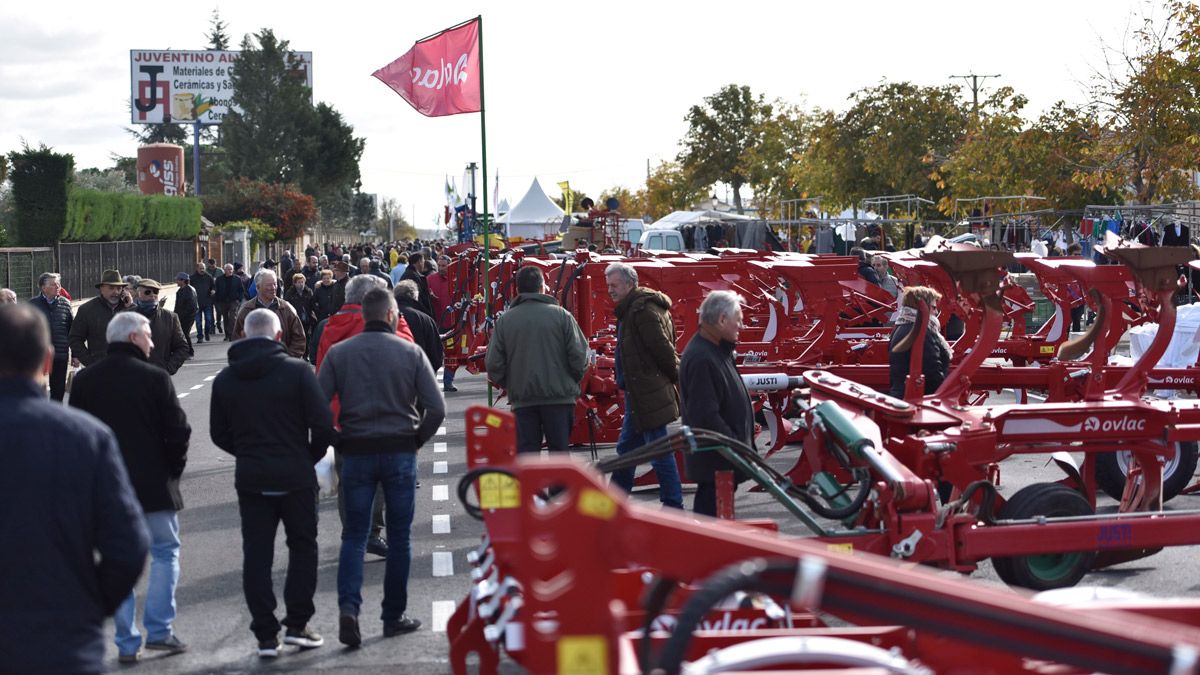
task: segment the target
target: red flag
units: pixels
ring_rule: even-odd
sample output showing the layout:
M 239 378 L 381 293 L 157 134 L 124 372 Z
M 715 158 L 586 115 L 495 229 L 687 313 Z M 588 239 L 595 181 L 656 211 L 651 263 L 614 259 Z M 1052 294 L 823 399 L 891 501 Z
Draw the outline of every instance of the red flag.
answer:
M 394 90 L 419 112 L 427 116 L 442 116 L 462 113 L 479 112 L 481 108 L 479 65 L 479 20 L 476 18 L 415 43 L 409 51 L 388 65 L 376 71 L 373 75 Z

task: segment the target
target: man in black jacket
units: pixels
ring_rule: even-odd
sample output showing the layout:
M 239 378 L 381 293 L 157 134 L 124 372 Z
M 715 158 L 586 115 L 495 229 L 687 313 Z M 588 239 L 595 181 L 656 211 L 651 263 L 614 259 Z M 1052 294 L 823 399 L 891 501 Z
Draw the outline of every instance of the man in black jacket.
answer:
M 60 295 L 61 285 L 60 274 L 48 272 L 39 276 L 39 294 L 30 299 L 30 303 L 45 313 L 50 329 L 51 341 L 55 349 L 54 362 L 49 381 L 50 395 L 53 400 L 62 401 L 64 397 L 66 376 L 69 362 L 69 335 L 73 320 L 70 302 Z M 73 365 L 80 365 L 77 358 Z
M 46 400 L 42 380 L 53 366 L 53 351 L 46 322 L 39 311 L 25 304 L 0 304 L 0 428 L 4 429 L 4 470 L 0 472 L 0 584 L 0 670 L 8 672 L 104 673 L 104 618 L 111 615 L 135 585 L 144 565 L 149 542 L 142 516 L 112 431 L 91 416 Z
M 733 354 L 742 321 L 741 296 L 729 291 L 712 291 L 703 301 L 700 308 L 700 328 L 685 347 L 680 364 L 680 382 L 683 425 L 715 431 L 753 447 L 753 415 L 748 393 L 735 366 Z M 717 471 L 734 470 L 733 466 L 717 452 L 688 453 L 686 460 L 687 476 L 697 484 L 693 509 L 695 513 L 716 517 L 715 475 Z
M 242 280 L 234 274 L 234 266 L 226 263 L 223 267 L 223 275 L 214 280 L 214 294 L 213 298 L 216 314 L 219 318 L 220 329 L 224 334 L 224 341 L 232 341 L 232 328 L 235 323 L 236 313 L 245 297 L 245 287 Z
M 190 283 L 197 295 L 198 311 L 196 327 L 197 331 L 197 342 L 203 342 L 210 339 L 216 329 L 214 322 L 214 310 L 215 280 L 210 274 L 204 262 L 197 262 L 195 267 L 196 271 L 191 275 Z
M 210 432 L 215 445 L 236 457 L 235 482 L 242 522 L 243 552 L 243 585 L 261 658 L 277 657 L 280 649 L 271 571 L 277 525 L 283 520 L 289 552 L 287 578 L 284 588 L 286 642 L 304 648 L 320 647 L 324 640 L 306 626 L 315 612 L 313 601 L 317 579 L 317 484 L 313 467 L 324 455 L 333 438 L 332 415 L 310 365 L 289 356 L 280 341 L 282 332 L 278 316 L 269 309 L 255 309 L 246 316 L 243 329 L 246 337 L 229 347 L 229 364 L 214 380 L 210 410 Z
M 188 648 L 174 633 L 173 624 L 176 613 L 175 594 L 179 573 L 179 531 L 178 512 L 183 505 L 178 483 L 185 467 L 191 431 L 168 373 L 147 361 L 153 346 L 148 319 L 136 312 L 117 313 L 106 329 L 107 356 L 79 373 L 73 384 L 69 404 L 95 416 L 114 430 L 125 466 L 144 513 L 144 520 L 151 537 L 151 563 L 143 617 L 147 649 L 179 654 Z M 143 640 L 136 626 L 136 596 L 131 591 L 114 615 L 115 639 L 120 663 L 135 663 L 139 658 Z
M 419 309 L 430 317 L 434 316 L 428 283 L 423 272 L 425 266 L 422 254 L 418 252 L 410 255 L 408 266 L 400 280 L 410 280 L 417 284 L 419 291 L 417 302 Z
M 162 286 L 154 280 L 149 278 L 138 280 L 134 305 L 123 311 L 137 312 L 149 320 L 154 344 L 149 356 L 150 362 L 163 368 L 170 374 L 174 375 L 190 356 L 189 347 L 178 317 L 175 313 L 160 306 L 159 297 Z
M 435 372 L 442 367 L 444 359 L 444 349 L 437 325 L 433 319 L 422 311 L 417 301 L 419 291 L 415 282 L 405 279 L 395 286 L 394 295 L 400 314 L 406 321 L 416 343 L 425 354 Z
M 191 338 L 191 329 L 199 314 L 201 315 L 198 298 L 195 289 L 190 286 L 191 277 L 185 272 L 179 272 L 176 276 L 177 290 L 174 301 L 174 311 L 179 320 L 182 332 L 187 340 L 188 351 L 194 357 L 194 350 Z M 198 328 L 197 343 L 202 342 L 203 329 Z M 207 274 L 201 275 L 207 278 Z

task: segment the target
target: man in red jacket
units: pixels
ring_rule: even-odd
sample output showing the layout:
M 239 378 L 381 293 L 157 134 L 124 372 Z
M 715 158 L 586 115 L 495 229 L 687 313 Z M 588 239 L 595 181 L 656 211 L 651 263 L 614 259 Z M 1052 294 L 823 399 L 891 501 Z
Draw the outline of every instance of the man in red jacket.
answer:
M 346 302 L 337 312 L 319 326 L 314 337 L 317 341 L 315 364 L 318 372 L 326 354 L 332 346 L 357 335 L 363 331 L 364 323 L 361 311 L 361 301 L 368 291 L 375 288 L 388 288 L 382 277 L 369 274 L 360 274 L 350 279 L 346 287 Z M 381 493 L 377 493 L 374 501 L 371 534 L 367 546 L 367 552 L 383 557 L 387 556 L 387 544 L 382 534 L 385 525 L 383 513 L 384 505 Z M 410 342 L 416 342 L 402 315 L 397 322 L 396 335 Z M 335 429 L 340 428 L 338 424 L 339 402 L 335 394 L 331 402 Z M 345 513 L 343 495 L 339 488 L 338 499 L 339 516 L 345 524 Z M 341 474 L 341 453 L 335 450 L 336 471 Z

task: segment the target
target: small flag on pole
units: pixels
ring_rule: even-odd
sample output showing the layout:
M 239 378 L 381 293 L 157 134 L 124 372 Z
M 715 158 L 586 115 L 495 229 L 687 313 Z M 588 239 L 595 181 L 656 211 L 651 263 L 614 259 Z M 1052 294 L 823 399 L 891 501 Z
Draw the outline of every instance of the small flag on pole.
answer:
M 372 74 L 395 91 L 419 112 L 427 116 L 442 116 L 481 111 L 479 36 L 479 19 L 475 18 L 416 42 L 410 50 L 396 60 Z

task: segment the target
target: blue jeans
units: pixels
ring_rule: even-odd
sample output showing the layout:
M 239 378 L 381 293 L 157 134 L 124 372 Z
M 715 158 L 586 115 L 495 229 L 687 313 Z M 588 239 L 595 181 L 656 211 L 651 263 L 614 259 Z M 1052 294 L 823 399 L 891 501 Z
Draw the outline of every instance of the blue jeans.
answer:
M 655 460 L 651 463 L 660 486 L 660 500 L 663 505 L 676 508 L 683 508 L 681 482 L 674 454 Z M 659 427 L 643 432 L 637 431 L 629 404 L 629 399 L 626 395 L 626 409 L 622 426 L 616 448 L 618 455 L 623 455 L 667 435 L 665 426 Z M 635 467 L 613 471 L 612 482 L 627 492 L 632 492 L 635 475 Z
M 158 511 L 144 514 L 145 522 L 151 538 L 151 562 L 146 594 L 143 622 L 149 642 L 161 642 L 172 635 L 172 625 L 176 615 L 175 591 L 179 576 L 179 553 L 180 543 L 177 511 Z M 115 634 L 115 643 L 121 655 L 135 654 L 142 647 L 142 639 L 136 625 L 136 594 L 133 590 L 114 614 Z
M 211 304 L 205 307 L 200 307 L 199 311 L 196 316 L 196 323 L 197 339 L 200 340 L 215 332 L 214 313 L 214 309 Z
M 341 486 L 344 496 L 345 514 L 337 577 L 338 605 L 341 612 L 357 616 L 362 603 L 363 562 L 371 521 L 372 505 L 378 485 L 382 487 L 386 508 L 386 526 L 388 549 L 383 588 L 382 621 L 400 620 L 407 607 L 407 585 L 411 561 L 410 534 L 413 517 L 416 474 L 416 452 L 399 452 L 361 455 L 344 454 L 342 459 Z
M 443 386 L 452 386 L 455 378 L 456 370 L 448 367 L 443 367 Z

